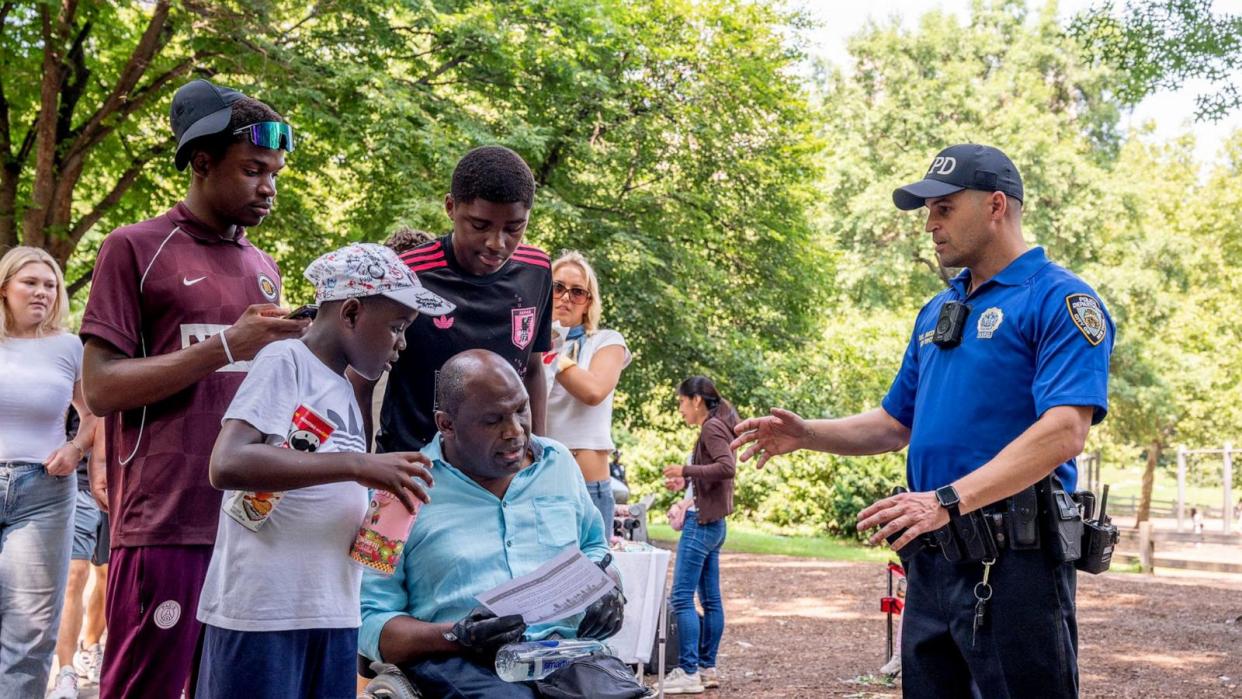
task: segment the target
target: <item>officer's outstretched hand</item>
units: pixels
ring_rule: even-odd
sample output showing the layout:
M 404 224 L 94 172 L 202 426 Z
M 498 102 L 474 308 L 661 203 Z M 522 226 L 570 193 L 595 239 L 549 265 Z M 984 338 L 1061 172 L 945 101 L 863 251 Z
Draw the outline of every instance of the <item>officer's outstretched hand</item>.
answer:
M 810 431 L 807 421 L 794 413 L 780 408 L 772 408 L 769 416 L 746 419 L 735 426 L 735 433 L 739 435 L 730 445 L 731 449 L 740 449 L 743 445 L 751 444 L 740 456 L 741 461 L 748 461 L 753 456 L 757 455 L 756 468 L 761 469 L 774 456 L 785 454 L 807 447 Z
M 624 608 L 626 600 L 618 584 L 603 597 L 587 608 L 577 630 L 577 637 L 601 640 L 606 639 L 616 634 L 621 628 L 623 621 Z M 596 564 L 607 573 L 608 566 L 611 561 L 611 554 L 606 554 L 605 558 Z
M 526 630 L 526 626 L 521 615 L 507 615 L 499 618 L 492 612 L 481 606 L 471 611 L 466 617 L 460 620 L 444 635 L 447 640 L 456 642 L 471 654 L 487 658 L 493 658 L 498 650 L 506 644 L 519 641 Z
M 948 524 L 950 515 L 938 502 L 934 492 L 904 492 L 877 501 L 859 513 L 857 529 L 863 531 L 879 527 L 879 531 L 870 538 L 871 544 L 878 544 L 892 535 L 905 530 L 901 536 L 891 543 L 892 551 L 899 551 L 920 535 L 934 531 Z

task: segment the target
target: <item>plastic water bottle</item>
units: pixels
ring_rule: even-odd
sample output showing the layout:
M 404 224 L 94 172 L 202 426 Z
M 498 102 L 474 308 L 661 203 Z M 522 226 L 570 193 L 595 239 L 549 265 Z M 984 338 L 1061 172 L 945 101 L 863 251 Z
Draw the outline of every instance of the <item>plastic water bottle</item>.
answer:
M 606 644 L 596 640 L 586 639 L 566 639 L 512 643 L 504 646 L 497 652 L 495 666 L 498 677 L 508 682 L 518 682 L 538 680 L 567 665 L 576 658 L 594 654 L 614 654 Z

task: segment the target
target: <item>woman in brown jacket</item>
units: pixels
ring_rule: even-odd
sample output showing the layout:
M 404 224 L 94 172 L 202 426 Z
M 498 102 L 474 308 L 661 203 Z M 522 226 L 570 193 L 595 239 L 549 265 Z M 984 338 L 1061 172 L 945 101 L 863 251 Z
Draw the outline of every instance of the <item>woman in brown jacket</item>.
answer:
M 726 536 L 725 517 L 732 512 L 735 465 L 735 454 L 730 448 L 734 427 L 739 419 L 733 407 L 722 398 L 711 380 L 702 376 L 693 376 L 682 382 L 678 389 L 679 411 L 688 424 L 700 426 L 700 433 L 688 464 L 667 466 L 663 475 L 674 481 L 684 478 L 688 485 L 687 497 L 675 506 L 669 518 L 684 520 L 675 563 L 674 581 L 670 602 L 677 620 L 680 644 L 679 666 L 667 675 L 664 687 L 667 694 L 700 693 L 707 687 L 717 686 L 716 657 L 724 626 L 719 575 L 719 553 Z M 693 597 L 697 591 L 703 610 L 702 618 L 696 611 Z

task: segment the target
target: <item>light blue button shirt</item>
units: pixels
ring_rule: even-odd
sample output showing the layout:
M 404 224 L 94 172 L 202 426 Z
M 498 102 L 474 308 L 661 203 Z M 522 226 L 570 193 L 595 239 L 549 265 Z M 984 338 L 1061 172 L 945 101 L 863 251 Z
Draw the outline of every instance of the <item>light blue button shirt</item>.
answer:
M 602 518 L 592 502 L 579 468 L 568 449 L 558 442 L 540 437 L 531 438 L 531 449 L 539 458 L 513 478 L 502 500 L 444 460 L 439 434 L 421 451 L 431 460 L 434 485 L 429 491 L 431 502 L 422 506 L 394 575 L 387 577 L 365 571 L 361 590 L 362 624 L 359 633 L 359 652 L 372 659 L 380 659 L 379 640 L 384 625 L 395 616 L 406 615 L 431 623 L 456 622 L 478 605 L 475 596 L 513 579 L 529 573 L 570 546 L 576 546 L 593 561 L 601 560 L 608 551 Z M 559 622 L 532 626 L 526 631 L 529 639 L 541 639 L 555 632 L 567 637 L 574 637 L 580 616 Z

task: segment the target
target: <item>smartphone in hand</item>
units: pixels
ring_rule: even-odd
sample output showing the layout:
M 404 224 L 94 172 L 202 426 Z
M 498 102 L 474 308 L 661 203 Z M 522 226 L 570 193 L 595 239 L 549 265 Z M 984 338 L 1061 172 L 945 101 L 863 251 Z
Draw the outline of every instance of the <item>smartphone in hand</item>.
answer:
M 316 317 L 318 306 L 314 304 L 306 304 L 297 308 L 284 317 L 287 319 L 296 320 L 304 319 L 312 320 Z

